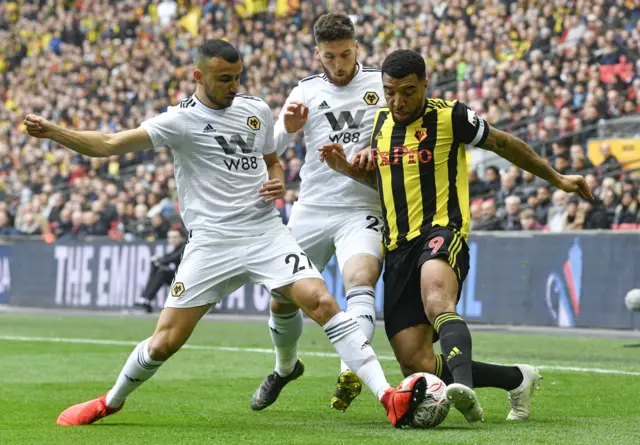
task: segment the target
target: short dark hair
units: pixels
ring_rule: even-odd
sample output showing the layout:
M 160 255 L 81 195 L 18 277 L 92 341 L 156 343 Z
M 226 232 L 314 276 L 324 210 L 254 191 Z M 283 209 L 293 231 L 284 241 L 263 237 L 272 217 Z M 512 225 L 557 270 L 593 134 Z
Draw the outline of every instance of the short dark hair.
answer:
M 197 52 L 195 60 L 197 65 L 203 58 L 208 58 L 219 57 L 230 63 L 234 63 L 240 60 L 240 54 L 234 46 L 228 42 L 220 39 L 214 39 L 210 40 L 207 40 L 199 46 Z
M 354 25 L 350 18 L 345 14 L 341 13 L 328 13 L 319 17 L 314 26 L 314 37 L 317 44 L 322 42 L 343 40 L 355 38 L 355 30 Z
M 408 76 L 414 73 L 420 81 L 426 79 L 426 65 L 422 56 L 417 52 L 410 50 L 396 50 L 389 54 L 384 61 L 381 69 L 382 73 L 396 79 L 400 79 Z

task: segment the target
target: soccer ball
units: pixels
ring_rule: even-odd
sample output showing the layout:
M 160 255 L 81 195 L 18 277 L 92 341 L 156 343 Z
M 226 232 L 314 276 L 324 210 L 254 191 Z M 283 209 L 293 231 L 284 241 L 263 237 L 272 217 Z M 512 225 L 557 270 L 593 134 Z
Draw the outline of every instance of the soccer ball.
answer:
M 446 385 L 441 379 L 432 374 L 424 372 L 419 372 L 405 378 L 401 383 L 401 387 L 407 387 L 412 379 L 417 375 L 424 376 L 427 382 L 427 387 L 424 400 L 418 405 L 410 422 L 410 427 L 425 429 L 434 428 L 443 422 L 448 414 L 450 407 L 446 395 Z
M 625 302 L 626 306 L 630 312 L 640 312 L 640 289 L 632 289 L 626 294 L 625 298 Z

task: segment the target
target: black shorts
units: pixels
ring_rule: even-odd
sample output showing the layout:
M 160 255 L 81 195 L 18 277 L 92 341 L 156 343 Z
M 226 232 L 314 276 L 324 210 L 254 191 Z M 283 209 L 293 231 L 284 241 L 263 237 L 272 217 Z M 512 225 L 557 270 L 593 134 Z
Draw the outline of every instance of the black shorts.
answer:
M 407 328 L 419 325 L 430 324 L 425 312 L 421 296 L 421 285 L 420 274 L 421 266 L 430 259 L 442 258 L 449 262 L 458 277 L 458 301 L 461 295 L 462 285 L 468 273 L 469 267 L 469 250 L 463 236 L 455 229 L 435 227 L 428 232 L 387 253 L 385 257 L 384 288 L 384 312 L 385 328 L 388 339 Z

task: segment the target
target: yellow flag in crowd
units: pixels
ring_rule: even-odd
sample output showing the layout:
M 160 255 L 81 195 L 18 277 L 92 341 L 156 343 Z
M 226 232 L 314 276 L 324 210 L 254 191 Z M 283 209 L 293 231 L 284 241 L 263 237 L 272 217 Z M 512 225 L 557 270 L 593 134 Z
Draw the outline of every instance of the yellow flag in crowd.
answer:
M 268 0 L 245 0 L 242 2 L 238 2 L 235 10 L 238 15 L 243 18 L 251 17 L 255 14 L 267 12 L 268 8 Z
M 194 8 L 190 11 L 179 20 L 179 24 L 194 36 L 198 36 L 199 25 L 201 14 L 200 8 Z
M 285 16 L 296 10 L 300 7 L 300 0 L 277 0 L 276 7 L 276 14 L 279 16 Z

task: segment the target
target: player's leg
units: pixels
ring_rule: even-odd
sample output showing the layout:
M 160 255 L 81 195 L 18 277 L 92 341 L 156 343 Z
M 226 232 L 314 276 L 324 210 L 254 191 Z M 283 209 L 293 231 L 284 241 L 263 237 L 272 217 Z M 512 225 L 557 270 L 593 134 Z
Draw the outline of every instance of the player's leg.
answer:
M 482 413 L 472 387 L 487 387 L 500 388 L 508 391 L 511 410 L 508 416 L 508 420 L 526 420 L 530 414 L 530 404 L 531 398 L 541 378 L 539 371 L 531 365 L 503 366 L 480 362 L 472 361 L 471 335 L 463 319 L 456 313 L 455 308 L 460 296 L 461 287 L 468 270 L 468 253 L 466 246 L 456 249 L 454 244 L 448 242 L 446 232 L 435 235 L 445 240 L 444 247 L 448 256 L 431 258 L 422 265 L 422 294 L 427 316 L 432 323 L 440 339 L 443 354 L 435 359 L 445 364 L 440 367 L 442 380 L 448 384 L 447 395 L 470 422 L 476 421 Z M 428 256 L 440 242 L 438 239 L 426 252 Z
M 472 344 L 470 332 L 462 317 L 456 313 L 456 307 L 462 282 L 468 269 L 461 270 L 458 256 L 468 255 L 468 249 L 464 240 L 458 232 L 443 228 L 436 228 L 430 232 L 423 244 L 423 251 L 419 259 L 421 282 L 421 293 L 426 315 L 440 339 L 442 352 L 446 359 L 446 363 L 453 377 L 454 383 L 447 385 L 447 396 L 450 401 L 465 417 L 470 422 L 483 421 L 483 412 L 473 388 L 472 357 Z
M 274 371 L 265 378 L 253 395 L 251 402 L 252 409 L 257 410 L 265 409 L 276 401 L 281 391 L 286 384 L 300 377 L 304 372 L 304 364 L 298 359 L 298 341 L 303 329 L 303 316 L 299 308 L 283 297 L 274 292 L 270 301 L 269 333 L 276 352 L 276 361 Z M 293 208 L 288 227 L 309 260 L 321 271 L 333 254 L 333 247 L 331 243 L 331 237 L 326 229 L 327 213 L 311 207 L 296 203 Z
M 253 410 L 263 410 L 275 402 L 280 394 L 284 386 L 303 375 L 305 369 L 303 363 L 298 357 L 298 340 L 302 333 L 303 327 L 303 318 L 302 313 L 298 307 L 280 295 L 273 294 L 270 301 L 270 317 L 268 323 L 270 336 L 276 352 L 276 362 L 274 371 L 266 376 L 254 393 L 251 400 L 250 405 Z
M 251 260 L 248 265 L 252 281 L 264 284 L 269 290 L 274 291 L 286 298 L 300 308 L 312 319 L 322 326 L 340 356 L 347 364 L 378 397 L 387 410 L 388 417 L 394 425 L 400 426 L 405 423 L 424 396 L 425 379 L 415 378 L 407 391 L 399 391 L 389 386 L 371 345 L 357 323 L 339 308 L 334 298 L 329 292 L 318 270 L 302 251 L 289 231 L 284 228 L 271 239 L 265 236 L 263 241 L 247 251 Z
M 145 381 L 152 377 L 161 365 L 182 347 L 203 315 L 207 313 L 211 306 L 240 285 L 237 281 L 241 269 L 239 257 L 235 253 L 238 248 L 233 243 L 220 240 L 212 243 L 207 235 L 203 234 L 201 239 L 187 245 L 182 263 L 177 272 L 171 290 L 152 336 L 139 344 L 130 355 L 112 389 L 103 397 L 68 408 L 58 418 L 58 425 L 76 425 L 92 423 L 105 416 L 117 412 L 122 406 L 127 396 Z
M 375 286 L 380 276 L 383 254 L 382 235 L 382 218 L 375 212 L 359 211 L 348 214 L 346 218 L 342 212 L 337 219 L 335 241 L 337 260 L 343 279 L 346 295 L 346 313 L 359 324 L 367 339 L 372 342 L 375 331 L 376 314 L 375 303 Z M 361 391 L 362 383 L 354 372 L 348 368 L 344 361 L 341 361 L 341 372 L 337 380 L 336 389 L 331 399 L 331 407 L 342 411 L 346 410 Z
M 397 427 L 403 426 L 411 417 L 418 404 L 423 400 L 426 387 L 426 382 L 423 377 L 417 377 L 411 383 L 409 392 L 401 392 L 389 385 L 380 364 L 370 343 L 357 323 L 339 308 L 334 298 L 328 291 L 324 282 L 321 278 L 305 278 L 278 289 L 279 293 L 290 299 L 312 319 L 323 328 L 330 341 L 343 361 L 378 398 L 385 408 L 390 421 Z
M 57 425 L 64 426 L 90 424 L 108 415 L 118 412 L 122 407 L 127 396 L 143 383 L 152 377 L 164 362 L 182 347 L 190 336 L 195 326 L 203 315 L 208 311 L 211 305 L 183 309 L 173 308 L 164 309 L 161 313 L 155 330 L 152 336 L 138 344 L 125 363 L 112 389 L 105 395 L 96 399 L 70 407 L 61 413 L 57 420 Z

